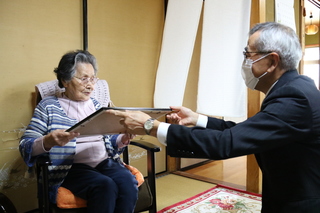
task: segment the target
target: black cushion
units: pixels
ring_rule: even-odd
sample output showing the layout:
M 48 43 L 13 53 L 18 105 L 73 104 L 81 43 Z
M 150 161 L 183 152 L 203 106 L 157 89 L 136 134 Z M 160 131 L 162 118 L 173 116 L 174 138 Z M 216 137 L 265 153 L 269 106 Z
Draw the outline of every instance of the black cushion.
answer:
M 147 182 L 147 180 L 145 180 L 145 181 L 139 188 L 138 199 L 136 205 L 134 213 L 135 212 L 139 212 L 143 211 L 148 210 L 148 208 L 152 205 L 152 201 L 153 197 L 150 190 L 149 185 Z

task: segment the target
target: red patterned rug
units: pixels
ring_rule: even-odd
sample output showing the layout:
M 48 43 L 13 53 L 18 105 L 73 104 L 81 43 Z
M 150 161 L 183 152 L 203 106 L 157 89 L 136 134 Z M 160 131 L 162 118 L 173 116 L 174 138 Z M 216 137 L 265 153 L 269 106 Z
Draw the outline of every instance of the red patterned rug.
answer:
M 246 213 L 261 213 L 261 195 L 240 190 L 220 185 L 217 186 L 183 201 L 170 206 L 158 211 L 158 213 L 204 213 L 208 212 L 213 213 L 239 213 L 237 212 Z

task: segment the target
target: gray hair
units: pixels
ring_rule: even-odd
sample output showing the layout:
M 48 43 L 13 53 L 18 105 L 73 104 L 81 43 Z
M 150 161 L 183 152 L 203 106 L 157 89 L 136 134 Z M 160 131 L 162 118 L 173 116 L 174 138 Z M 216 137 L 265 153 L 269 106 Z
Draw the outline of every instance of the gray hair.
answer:
M 287 26 L 274 22 L 268 22 L 264 23 L 260 23 L 256 25 L 250 30 L 249 35 L 250 36 L 256 32 L 261 32 L 254 44 L 255 48 L 260 52 L 276 52 L 280 57 L 280 65 L 282 69 L 287 70 L 295 69 L 297 68 L 302 56 L 302 51 L 300 42 L 298 37 L 294 30 Z
M 63 89 L 63 85 L 62 83 L 63 81 L 68 82 L 73 78 L 76 72 L 76 68 L 79 63 L 90 63 L 93 67 L 95 75 L 96 75 L 98 71 L 96 59 L 94 56 L 87 51 L 81 50 L 75 50 L 77 51 L 73 51 L 69 52 L 62 56 L 62 57 L 57 68 L 53 69 L 56 74 L 57 78 L 59 82 L 59 87 Z

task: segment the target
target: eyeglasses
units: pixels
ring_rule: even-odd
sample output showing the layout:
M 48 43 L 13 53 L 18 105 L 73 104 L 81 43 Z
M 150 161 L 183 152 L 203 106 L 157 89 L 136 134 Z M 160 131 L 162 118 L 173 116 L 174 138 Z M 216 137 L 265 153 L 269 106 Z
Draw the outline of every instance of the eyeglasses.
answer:
M 247 57 L 252 57 L 252 55 L 247 55 L 250 54 L 254 53 L 259 54 L 268 54 L 272 52 L 249 52 L 247 47 L 245 47 L 243 52 L 244 58 L 245 59 L 249 58 Z
M 96 77 L 90 77 L 92 78 L 88 77 L 80 77 L 82 78 L 74 76 L 74 78 L 76 78 L 80 80 L 81 80 L 81 84 L 83 85 L 87 85 L 89 82 L 93 84 L 98 83 L 96 82 L 100 79 Z

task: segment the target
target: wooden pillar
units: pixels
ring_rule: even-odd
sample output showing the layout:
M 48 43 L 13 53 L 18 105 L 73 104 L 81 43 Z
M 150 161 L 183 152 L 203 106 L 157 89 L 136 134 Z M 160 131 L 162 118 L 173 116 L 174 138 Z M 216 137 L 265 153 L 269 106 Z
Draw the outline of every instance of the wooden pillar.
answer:
M 248 155 L 247 158 L 247 171 L 246 176 L 247 174 L 246 187 L 247 191 L 258 193 L 260 190 L 260 170 L 257 163 L 254 155 Z M 251 7 L 251 14 L 250 25 L 251 27 L 255 25 L 257 23 L 263 22 L 265 21 L 266 13 L 266 0 L 252 0 Z M 263 94 L 258 91 L 255 91 L 248 89 L 248 118 L 256 114 L 260 109 L 261 103 L 263 99 Z

